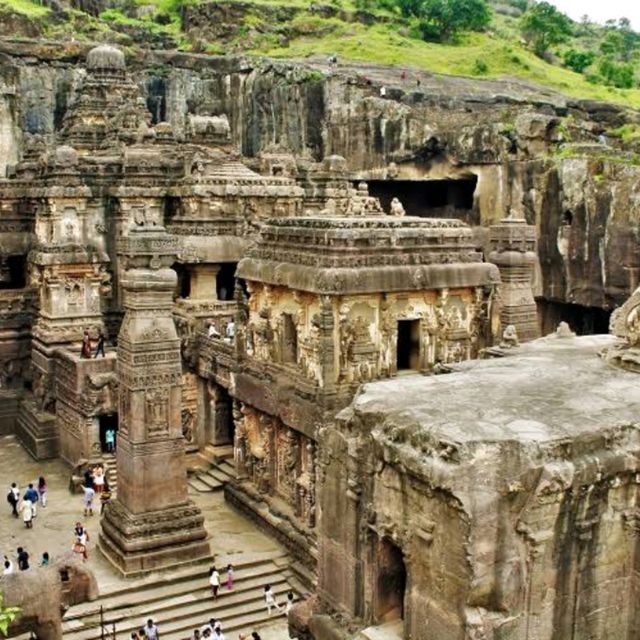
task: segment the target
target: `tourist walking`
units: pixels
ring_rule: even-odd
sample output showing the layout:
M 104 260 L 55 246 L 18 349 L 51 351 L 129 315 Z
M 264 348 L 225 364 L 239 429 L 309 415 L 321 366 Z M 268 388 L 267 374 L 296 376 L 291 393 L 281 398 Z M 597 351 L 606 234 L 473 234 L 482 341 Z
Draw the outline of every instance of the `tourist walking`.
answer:
M 99 353 L 101 353 L 103 358 L 105 357 L 105 348 L 104 350 L 105 338 L 103 333 L 101 329 L 99 332 L 97 344 L 95 352 L 94 358 L 97 358 Z
M 225 640 L 225 638 L 222 632 L 221 627 L 218 627 L 214 629 L 213 635 L 213 639 L 216 640 Z
M 75 538 L 72 548 L 73 552 L 81 556 L 85 562 L 88 560 L 88 553 L 87 544 L 89 539 L 89 535 L 87 530 L 80 522 L 76 522 L 74 533 Z
M 93 502 L 95 494 L 95 491 L 93 487 L 83 486 L 84 496 L 83 500 L 84 506 L 84 513 L 85 517 L 93 515 Z
M 94 468 L 93 479 L 93 487 L 95 492 L 99 494 L 102 492 L 104 486 L 105 480 L 104 471 L 102 465 L 98 465 Z
M 226 573 L 227 578 L 226 581 L 226 585 L 228 590 L 230 591 L 233 589 L 234 581 L 234 570 L 232 564 L 228 564 L 227 566 Z
M 116 434 L 114 429 L 110 427 L 106 430 L 105 435 L 105 441 L 107 452 L 111 453 L 115 453 L 115 448 Z
M 288 617 L 294 603 L 294 595 L 292 591 L 288 591 L 287 595 L 287 599 L 285 605 L 285 615 Z
M 40 503 L 43 508 L 46 507 L 47 499 L 47 491 L 48 489 L 46 481 L 44 477 L 40 475 L 38 482 L 37 491 L 40 499 Z
M 193 630 L 192 640 L 201 640 L 201 635 L 200 630 L 201 629 L 197 628 Z
M 37 514 L 36 509 L 39 500 L 39 496 L 37 491 L 34 487 L 32 483 L 29 483 L 26 491 L 22 500 L 31 502 L 32 508 L 32 517 L 35 518 Z
M 100 511 L 101 515 L 104 511 L 106 504 L 111 501 L 112 493 L 110 487 L 108 483 L 105 478 L 104 488 L 100 494 L 100 500 L 101 506 Z
M 267 607 L 268 615 L 271 616 L 271 612 L 273 608 L 280 612 L 280 607 L 275 600 L 275 596 L 270 585 L 266 585 L 264 588 L 264 594 L 265 602 Z
M 50 557 L 48 552 L 43 552 L 40 564 L 41 567 L 49 566 L 50 562 Z
M 19 502 L 20 493 L 17 484 L 13 482 L 7 495 L 7 500 L 12 508 L 12 515 L 17 518 L 19 515 L 17 507 Z
M 32 502 L 25 498 L 22 502 L 20 509 L 25 527 L 28 529 L 34 528 L 33 527 L 34 507 Z
M 144 629 L 147 640 L 159 640 L 159 634 L 158 627 L 154 623 L 151 618 L 147 620 L 146 627 L 145 625 Z
M 15 572 L 14 564 L 5 554 L 4 558 L 3 569 L 3 575 L 9 575 Z
M 91 358 L 92 354 L 91 338 L 90 338 L 88 330 L 84 332 L 84 333 L 81 351 L 81 358 Z
M 218 591 L 220 586 L 220 576 L 215 566 L 212 566 L 210 570 L 209 582 L 211 587 L 214 600 L 216 600 L 218 595 Z
M 28 570 L 30 566 L 29 563 L 29 555 L 27 551 L 22 547 L 17 547 L 17 560 L 18 570 L 23 571 Z
M 93 469 L 92 467 L 88 467 L 85 471 L 83 475 L 84 475 L 84 486 L 93 488 L 94 487 L 93 478 Z

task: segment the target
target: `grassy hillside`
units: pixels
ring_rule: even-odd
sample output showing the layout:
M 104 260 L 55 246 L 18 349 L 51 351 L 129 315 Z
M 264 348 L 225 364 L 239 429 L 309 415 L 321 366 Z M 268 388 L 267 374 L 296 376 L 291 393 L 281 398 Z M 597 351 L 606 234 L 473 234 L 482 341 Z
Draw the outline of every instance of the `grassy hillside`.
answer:
M 563 43 L 550 48 L 544 59 L 534 54 L 531 46 L 523 41 L 520 28 L 521 10 L 509 5 L 492 5 L 490 24 L 479 32 L 462 32 L 454 40 L 441 43 L 424 41 L 417 29 L 415 19 L 403 17 L 390 0 L 336 0 L 323 4 L 300 0 L 114 0 L 105 8 L 101 0 L 44 0 L 48 6 L 29 0 L 0 0 L 0 25 L 4 34 L 110 42 L 126 46 L 173 48 L 222 54 L 239 52 L 285 58 L 337 55 L 338 61 L 351 60 L 397 65 L 411 73 L 411 67 L 448 74 L 491 78 L 510 77 L 531 81 L 576 97 L 605 100 L 640 108 L 640 91 L 634 78 L 634 88 L 625 89 L 607 86 L 597 76 L 599 57 L 581 74 L 566 67 L 562 57 L 570 49 L 599 55 L 608 31 L 595 25 L 574 23 L 571 36 Z M 627 62 L 638 70 L 638 51 Z

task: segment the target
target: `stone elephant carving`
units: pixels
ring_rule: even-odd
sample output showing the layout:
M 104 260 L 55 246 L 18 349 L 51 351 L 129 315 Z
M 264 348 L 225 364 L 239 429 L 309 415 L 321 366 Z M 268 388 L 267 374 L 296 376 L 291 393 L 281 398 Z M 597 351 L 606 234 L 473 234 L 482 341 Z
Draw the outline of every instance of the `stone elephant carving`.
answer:
M 4 606 L 20 607 L 20 611 L 16 619 L 9 627 L 9 636 L 32 632 L 40 640 L 62 640 L 62 617 L 67 608 L 72 605 L 94 600 L 98 597 L 98 589 L 95 577 L 89 568 L 70 552 L 48 566 L 35 568 L 22 572 L 17 572 L 3 577 L 1 588 Z

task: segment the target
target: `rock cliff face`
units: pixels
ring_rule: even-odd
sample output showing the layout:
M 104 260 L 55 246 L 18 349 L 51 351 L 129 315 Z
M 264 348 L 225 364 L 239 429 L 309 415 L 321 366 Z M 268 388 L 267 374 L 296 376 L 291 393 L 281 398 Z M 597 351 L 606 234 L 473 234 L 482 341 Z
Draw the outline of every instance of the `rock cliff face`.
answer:
M 573 100 L 518 83 L 447 78 L 426 74 L 400 80 L 397 70 L 368 66 L 342 68 L 332 75 L 317 64 L 298 65 L 274 61 L 149 51 L 130 60 L 155 121 L 169 120 L 178 136 L 184 132 L 189 115 L 227 114 L 236 146 L 251 159 L 271 150 L 292 152 L 300 163 L 334 154 L 346 157 L 353 180 L 368 180 L 372 193 L 386 203 L 397 196 L 411 215 L 454 215 L 476 226 L 478 244 L 486 247 L 486 228 L 511 212 L 520 213 L 539 228 L 539 263 L 536 293 L 549 304 L 570 303 L 607 311 L 620 304 L 632 291 L 640 264 L 638 199 L 640 170 L 614 140 L 603 141 L 601 134 L 639 117 L 614 106 Z M 83 75 L 84 46 L 21 42 L 1 45 L 0 98 L 0 173 L 16 161 L 30 135 L 50 136 L 58 127 Z M 570 308 L 557 307 L 554 319 L 564 319 Z

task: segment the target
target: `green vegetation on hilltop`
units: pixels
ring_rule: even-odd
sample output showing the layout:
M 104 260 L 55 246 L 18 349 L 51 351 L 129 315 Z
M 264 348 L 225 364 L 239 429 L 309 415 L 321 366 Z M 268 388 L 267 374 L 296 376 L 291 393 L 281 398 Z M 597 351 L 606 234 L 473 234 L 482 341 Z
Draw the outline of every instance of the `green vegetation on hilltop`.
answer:
M 92 15 L 70 8 L 65 0 L 0 0 L 0 20 L 6 24 L 9 11 L 36 25 L 42 36 L 50 38 L 113 42 L 120 45 L 173 48 L 219 54 L 242 53 L 288 58 L 337 55 L 339 62 L 349 60 L 403 66 L 411 77 L 410 67 L 446 74 L 493 78 L 505 77 L 528 80 L 575 97 L 605 100 L 640 108 L 640 35 L 634 32 L 625 18 L 600 26 L 589 21 L 573 22 L 548 3 L 521 0 L 443 0 L 109 0 L 94 0 L 91 4 L 97 8 Z M 22 35 L 13 27 L 4 31 Z M 21 34 L 33 38 L 32 31 Z

